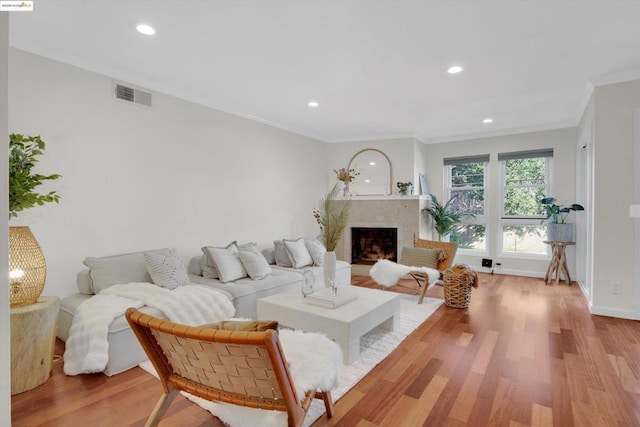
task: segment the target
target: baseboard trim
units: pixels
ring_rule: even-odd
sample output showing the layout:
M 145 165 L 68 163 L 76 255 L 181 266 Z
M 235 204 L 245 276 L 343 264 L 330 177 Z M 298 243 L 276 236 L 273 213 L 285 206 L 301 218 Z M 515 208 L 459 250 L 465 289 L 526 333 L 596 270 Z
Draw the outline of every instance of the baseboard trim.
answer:
M 589 309 L 591 314 L 604 316 L 634 320 L 640 320 L 640 316 L 633 310 L 613 308 L 609 307 L 589 305 Z

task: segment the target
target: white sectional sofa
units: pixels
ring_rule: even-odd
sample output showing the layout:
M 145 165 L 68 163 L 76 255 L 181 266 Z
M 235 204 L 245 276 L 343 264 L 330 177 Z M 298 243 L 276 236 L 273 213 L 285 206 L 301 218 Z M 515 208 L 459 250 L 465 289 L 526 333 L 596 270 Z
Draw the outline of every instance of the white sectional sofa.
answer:
M 188 268 L 190 285 L 212 287 L 226 295 L 233 303 L 236 310 L 236 317 L 256 318 L 257 300 L 263 297 L 277 293 L 301 288 L 304 280 L 303 269 L 276 266 L 272 248 L 262 251 L 270 265 L 271 273 L 261 280 L 253 280 L 249 278 L 242 278 L 232 282 L 223 283 L 220 279 L 204 278 L 202 270 L 202 256 L 192 257 Z M 123 284 L 137 282 L 153 282 L 147 272 L 143 252 L 134 253 L 98 258 L 88 258 L 84 264 L 92 267 L 79 272 L 77 276 L 78 293 L 61 300 L 56 335 L 66 343 L 74 314 L 81 303 L 92 297 L 99 288 L 109 284 Z M 109 360 L 103 373 L 110 376 L 134 367 L 147 358 L 123 315 L 111 322 L 108 333 L 109 351 Z M 350 264 L 338 260 L 336 268 L 336 281 L 338 285 L 350 284 L 351 272 Z M 323 267 L 310 266 L 305 268 L 310 270 L 315 277 L 316 287 L 324 287 Z M 165 318 L 164 314 L 158 309 L 144 305 L 140 310 L 156 317 Z M 97 280 L 101 286 L 96 287 Z

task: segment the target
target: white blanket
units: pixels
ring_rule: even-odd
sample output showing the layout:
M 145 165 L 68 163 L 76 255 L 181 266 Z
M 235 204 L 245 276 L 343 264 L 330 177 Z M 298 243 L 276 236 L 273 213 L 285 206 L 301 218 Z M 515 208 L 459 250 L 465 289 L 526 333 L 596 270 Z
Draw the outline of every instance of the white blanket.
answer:
M 215 322 L 231 318 L 235 312 L 233 305 L 225 295 L 213 289 L 200 286 L 181 286 L 171 291 L 149 283 L 131 283 L 124 285 L 114 285 L 104 290 L 81 304 L 74 315 L 64 354 L 64 372 L 68 375 L 102 372 L 106 366 L 108 359 L 108 329 L 113 320 L 123 314 L 130 307 L 138 308 L 147 305 L 161 310 L 168 319 L 174 322 L 190 325 L 198 325 Z
M 387 260 L 378 260 L 370 270 L 370 276 L 379 284 L 385 287 L 390 287 L 395 286 L 402 277 L 410 272 L 415 271 L 425 273 L 428 275 L 430 285 L 434 284 L 439 278 L 440 274 L 438 270 L 432 268 L 424 267 L 408 266 L 400 264 Z

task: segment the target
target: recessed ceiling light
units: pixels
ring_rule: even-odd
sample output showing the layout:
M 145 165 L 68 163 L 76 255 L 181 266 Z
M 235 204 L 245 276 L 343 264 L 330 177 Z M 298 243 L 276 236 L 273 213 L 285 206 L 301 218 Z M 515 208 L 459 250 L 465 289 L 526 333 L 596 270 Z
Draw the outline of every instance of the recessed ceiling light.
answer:
M 370 166 L 374 166 L 377 164 L 373 161 L 369 163 Z
M 145 35 L 153 35 L 156 33 L 155 29 L 148 25 L 144 24 L 140 24 L 136 26 L 137 31 Z
M 315 101 L 310 101 L 309 103 L 308 101 L 308 106 L 311 107 L 318 107 L 319 105 L 319 103 Z
M 493 119 L 491 118 L 485 118 L 482 122 L 486 124 L 494 122 L 493 121 Z
M 371 181 L 369 179 L 364 179 L 366 180 L 363 182 L 368 183 Z
M 455 74 L 459 73 L 464 69 L 460 66 L 455 65 L 457 66 L 452 66 L 446 71 L 450 74 Z

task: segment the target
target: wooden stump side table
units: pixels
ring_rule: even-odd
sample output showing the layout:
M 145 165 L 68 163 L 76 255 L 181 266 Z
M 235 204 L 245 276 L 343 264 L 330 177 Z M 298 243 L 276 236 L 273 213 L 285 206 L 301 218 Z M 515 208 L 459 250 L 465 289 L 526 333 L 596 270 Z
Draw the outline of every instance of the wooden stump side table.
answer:
M 556 285 L 559 284 L 562 275 L 564 275 L 564 279 L 567 284 L 571 284 L 571 280 L 566 261 L 565 248 L 568 246 L 575 245 L 575 242 L 564 242 L 544 241 L 543 243 L 551 245 L 552 249 L 552 258 L 549 265 L 544 279 L 546 283 L 550 283 L 554 280 Z M 553 278 L 555 273 L 555 279 Z
M 47 381 L 51 371 L 55 340 L 57 319 L 59 307 L 59 297 L 39 297 L 36 303 L 25 306 L 10 309 L 11 345 L 11 395 L 33 389 Z

